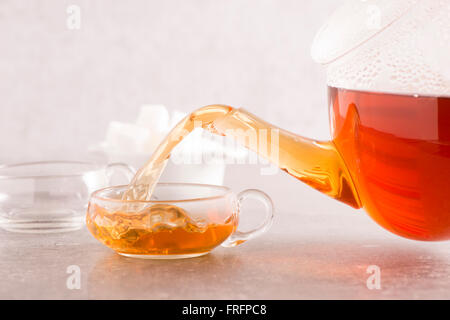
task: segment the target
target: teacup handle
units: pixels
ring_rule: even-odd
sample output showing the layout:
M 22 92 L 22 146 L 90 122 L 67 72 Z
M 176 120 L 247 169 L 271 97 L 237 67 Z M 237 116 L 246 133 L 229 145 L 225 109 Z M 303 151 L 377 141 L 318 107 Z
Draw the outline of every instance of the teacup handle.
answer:
M 108 184 L 111 185 L 111 181 L 113 176 L 116 172 L 120 172 L 121 173 L 126 177 L 128 181 L 131 181 L 134 176 L 136 172 L 136 170 L 132 167 L 124 163 L 112 163 L 107 165 L 105 169 L 106 171 L 106 175 L 108 180 Z
M 248 240 L 256 237 L 267 231 L 271 226 L 273 221 L 274 213 L 274 206 L 272 201 L 270 197 L 265 193 L 259 190 L 253 189 L 248 189 L 239 193 L 237 196 L 238 205 L 237 203 L 238 210 L 237 211 L 240 215 L 241 208 L 243 201 L 250 198 L 258 200 L 265 205 L 265 219 L 259 226 L 252 230 L 246 232 L 242 232 L 237 230 L 226 240 L 222 244 L 222 246 L 227 247 L 233 247 L 238 245 Z

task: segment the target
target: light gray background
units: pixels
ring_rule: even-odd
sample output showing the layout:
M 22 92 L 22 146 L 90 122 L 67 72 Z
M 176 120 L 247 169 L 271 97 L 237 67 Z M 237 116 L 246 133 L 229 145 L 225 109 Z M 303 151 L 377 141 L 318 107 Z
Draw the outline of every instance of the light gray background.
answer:
M 123 1 L 100 0 L 90 1 L 32 1 L 2 0 L 0 4 L 0 163 L 54 159 L 83 159 L 86 148 L 103 140 L 108 123 L 112 120 L 134 121 L 141 105 L 145 103 L 161 103 L 187 112 L 207 104 L 220 103 L 246 108 L 263 118 L 286 129 L 311 137 L 325 139 L 329 137 L 325 74 L 321 66 L 314 63 L 310 57 L 310 45 L 317 30 L 340 1 L 334 0 L 307 1 L 303 0 L 176 0 L 154 1 L 139 0 Z M 66 25 L 67 16 L 66 9 L 71 3 L 81 7 L 81 30 L 69 30 Z

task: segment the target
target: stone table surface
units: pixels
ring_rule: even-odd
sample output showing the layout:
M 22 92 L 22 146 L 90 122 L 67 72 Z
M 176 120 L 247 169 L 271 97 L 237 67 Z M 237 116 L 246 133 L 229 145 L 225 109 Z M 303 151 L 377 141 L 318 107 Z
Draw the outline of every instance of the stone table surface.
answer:
M 97 242 L 85 228 L 75 232 L 42 235 L 11 233 L 0 230 L 0 299 L 340 299 L 450 299 L 450 242 L 429 243 L 406 240 L 391 234 L 377 226 L 362 210 L 357 211 L 322 195 L 283 173 L 270 177 L 260 177 L 256 168 L 230 168 L 225 182 L 237 191 L 250 186 L 263 189 L 271 195 L 277 207 L 276 219 L 271 230 L 265 235 L 234 248 L 218 248 L 208 255 L 196 258 L 179 260 L 142 260 L 122 257 Z M 80 289 L 68 289 L 67 282 L 71 265 L 79 267 L 81 278 Z M 371 265 L 379 267 L 381 288 L 370 290 L 367 285 Z M 251 218 L 246 223 L 253 223 L 258 215 L 257 210 L 250 207 L 244 215 Z

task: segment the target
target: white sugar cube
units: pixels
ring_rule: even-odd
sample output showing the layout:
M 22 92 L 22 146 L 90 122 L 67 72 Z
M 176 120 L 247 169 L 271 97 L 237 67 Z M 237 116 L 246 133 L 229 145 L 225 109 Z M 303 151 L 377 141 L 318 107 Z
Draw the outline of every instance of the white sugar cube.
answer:
M 169 129 L 169 114 L 167 108 L 163 105 L 143 105 L 140 110 L 136 123 L 139 126 L 149 129 L 153 133 L 167 133 Z
M 133 124 L 112 121 L 109 125 L 107 130 L 105 143 L 107 148 L 116 152 L 122 152 L 126 153 L 131 152 L 140 152 L 143 147 L 150 137 L 150 130 Z

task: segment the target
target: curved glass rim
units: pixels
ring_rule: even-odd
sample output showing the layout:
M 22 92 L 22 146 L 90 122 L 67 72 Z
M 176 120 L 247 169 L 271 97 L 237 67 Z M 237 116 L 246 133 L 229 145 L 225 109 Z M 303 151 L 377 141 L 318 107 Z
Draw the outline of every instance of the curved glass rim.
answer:
M 9 164 L 0 165 L 0 170 L 5 169 L 21 167 L 29 166 L 50 165 L 85 165 L 93 167 L 82 171 L 78 173 L 64 174 L 55 174 L 35 175 L 31 174 L 27 175 L 22 175 L 18 174 L 14 175 L 4 175 L 0 174 L 0 179 L 33 179 L 52 178 L 56 178 L 77 177 L 82 176 L 87 173 L 96 171 L 101 169 L 102 165 L 92 162 L 76 161 L 55 160 L 45 161 L 28 162 Z
M 91 194 L 91 198 L 103 201 L 119 203 L 152 203 L 156 204 L 165 203 L 181 203 L 201 201 L 218 199 L 223 198 L 233 192 L 230 188 L 223 186 L 206 184 L 188 183 L 180 183 L 160 182 L 162 183 L 157 183 L 156 188 L 159 186 L 186 187 L 205 187 L 223 191 L 223 194 L 206 197 L 202 197 L 185 199 L 178 199 L 150 200 L 129 200 L 115 199 L 102 196 L 98 195 L 104 192 L 116 189 L 122 189 L 127 187 L 127 185 L 112 186 L 100 189 L 95 191 Z

